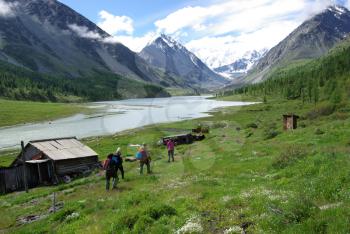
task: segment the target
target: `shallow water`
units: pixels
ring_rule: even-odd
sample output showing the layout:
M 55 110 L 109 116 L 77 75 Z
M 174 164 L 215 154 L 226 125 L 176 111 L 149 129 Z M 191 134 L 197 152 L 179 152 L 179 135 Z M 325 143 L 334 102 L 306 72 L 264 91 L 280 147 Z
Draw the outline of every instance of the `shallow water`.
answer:
M 211 111 L 217 108 L 231 106 L 240 106 L 254 104 L 247 102 L 231 102 L 211 100 L 203 96 L 190 96 L 188 97 L 176 97 L 148 99 L 131 99 L 127 100 L 90 103 L 89 107 L 94 109 L 96 113 L 89 115 L 80 114 L 50 122 L 45 122 L 33 124 L 19 125 L 11 127 L 0 128 L 0 149 L 10 148 L 19 146 L 22 139 L 25 143 L 32 140 L 44 139 L 75 136 L 81 138 L 94 136 L 107 135 L 126 130 L 153 124 L 178 121 L 209 116 Z

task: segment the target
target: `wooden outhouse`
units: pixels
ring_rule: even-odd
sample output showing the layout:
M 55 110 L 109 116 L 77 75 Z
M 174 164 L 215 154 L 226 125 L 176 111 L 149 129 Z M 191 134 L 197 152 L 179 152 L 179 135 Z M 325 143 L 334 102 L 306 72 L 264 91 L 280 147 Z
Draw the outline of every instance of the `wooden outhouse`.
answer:
M 283 115 L 283 129 L 286 130 L 292 130 L 297 128 L 297 121 L 299 118 L 300 117 L 294 114 L 285 114 L 287 115 Z
M 29 187 L 35 187 L 39 185 L 53 184 L 58 182 L 64 175 L 77 175 L 86 173 L 91 171 L 99 166 L 98 157 L 97 153 L 87 146 L 83 144 L 74 137 L 69 138 L 47 139 L 46 140 L 30 141 L 24 148 L 24 164 L 22 158 L 22 151 L 9 168 L 0 168 L 1 193 L 23 189 L 24 185 L 23 176 L 23 172 L 26 171 L 27 183 Z M 25 166 L 25 170 L 23 170 L 23 166 Z

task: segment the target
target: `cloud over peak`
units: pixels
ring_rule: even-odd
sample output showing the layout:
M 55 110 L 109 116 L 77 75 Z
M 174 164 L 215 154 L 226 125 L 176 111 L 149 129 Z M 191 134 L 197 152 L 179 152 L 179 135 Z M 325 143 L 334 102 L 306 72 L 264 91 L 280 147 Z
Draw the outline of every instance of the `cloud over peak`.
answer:
M 76 24 L 71 24 L 67 26 L 80 37 L 84 38 L 93 39 L 102 39 L 101 35 L 99 33 L 92 31 L 91 31 L 85 26 L 80 26 Z
M 0 17 L 11 17 L 15 16 L 15 9 L 18 4 L 17 2 L 12 2 L 12 3 L 4 1 L 5 0 L 0 0 Z
M 100 21 L 97 24 L 98 26 L 108 33 L 112 35 L 116 35 L 117 33 L 124 32 L 130 35 L 133 33 L 134 29 L 133 25 L 133 21 L 130 17 L 126 16 L 116 16 L 110 13 L 105 10 L 103 10 L 99 12 Z

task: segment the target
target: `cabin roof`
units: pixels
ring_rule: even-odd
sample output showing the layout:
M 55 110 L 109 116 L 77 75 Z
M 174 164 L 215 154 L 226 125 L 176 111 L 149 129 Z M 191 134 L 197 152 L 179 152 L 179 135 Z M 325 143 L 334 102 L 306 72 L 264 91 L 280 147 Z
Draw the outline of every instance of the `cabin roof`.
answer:
M 45 140 L 31 141 L 28 144 L 36 148 L 42 152 L 48 157 L 53 160 L 60 160 L 71 159 L 82 158 L 86 157 L 97 156 L 97 153 L 87 146 L 83 144 L 74 137 L 70 138 L 48 139 Z

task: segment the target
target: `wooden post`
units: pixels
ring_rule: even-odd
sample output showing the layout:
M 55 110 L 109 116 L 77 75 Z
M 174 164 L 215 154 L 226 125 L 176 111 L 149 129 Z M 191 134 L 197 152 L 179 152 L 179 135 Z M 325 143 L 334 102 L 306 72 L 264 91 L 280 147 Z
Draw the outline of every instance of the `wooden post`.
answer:
M 42 181 L 42 178 L 40 168 L 40 163 L 37 163 L 38 172 L 39 178 L 39 182 L 41 185 Z
M 54 191 L 53 194 L 53 204 L 52 205 L 53 209 L 53 213 L 57 212 L 56 211 L 56 196 Z
M 26 171 L 25 152 L 24 143 L 25 142 L 21 141 L 21 145 L 22 151 L 21 153 L 23 166 L 23 180 L 26 193 L 28 193 L 28 189 L 27 178 Z

